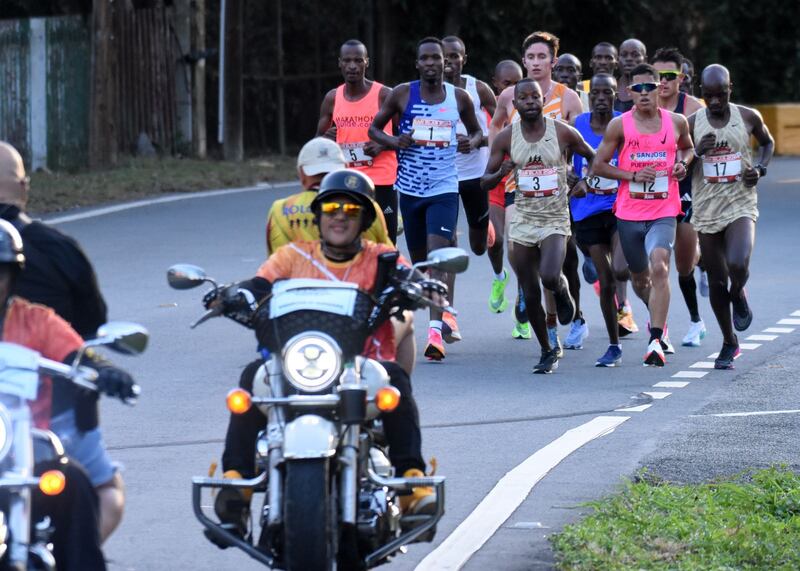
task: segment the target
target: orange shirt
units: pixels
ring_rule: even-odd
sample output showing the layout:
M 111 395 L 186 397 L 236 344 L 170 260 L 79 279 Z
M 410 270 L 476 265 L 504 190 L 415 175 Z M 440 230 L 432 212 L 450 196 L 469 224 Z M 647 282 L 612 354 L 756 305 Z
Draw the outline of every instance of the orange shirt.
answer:
M 71 353 L 80 349 L 83 343 L 82 339 L 69 324 L 56 314 L 51 308 L 30 302 L 22 298 L 12 296 L 3 325 L 2 341 L 21 345 L 38 352 L 45 358 L 61 362 Z M 35 425 L 39 428 L 47 428 L 49 424 L 52 398 L 52 380 L 44 376 L 40 382 L 36 401 L 30 401 L 31 411 Z
M 321 251 L 321 242 L 295 242 L 277 249 L 258 269 L 257 275 L 273 283 L 279 279 L 299 278 L 330 279 L 312 261 L 322 265 L 339 280 L 357 284 L 361 290 L 369 291 L 373 288 L 377 274 L 377 266 L 378 256 L 383 253 L 394 251 L 393 247 L 375 243 L 367 240 L 362 240 L 362 250 L 351 260 L 339 263 L 328 260 Z M 386 320 L 366 342 L 363 355 L 378 360 L 394 361 L 396 357 L 393 326 Z M 401 258 L 401 263 L 408 263 Z

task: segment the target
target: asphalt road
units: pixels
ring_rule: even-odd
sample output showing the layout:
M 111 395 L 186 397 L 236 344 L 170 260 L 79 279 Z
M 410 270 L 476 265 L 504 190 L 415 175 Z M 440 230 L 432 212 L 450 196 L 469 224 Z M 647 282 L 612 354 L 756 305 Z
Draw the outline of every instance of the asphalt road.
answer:
M 701 348 L 680 348 L 663 370 L 640 366 L 647 339 L 644 332 L 623 341 L 624 363 L 618 370 L 592 367 L 607 346 L 596 296 L 588 286 L 582 290 L 582 306 L 592 333 L 582 351 L 568 351 L 555 375 L 533 376 L 530 369 L 540 356 L 534 341 L 515 341 L 510 338 L 511 314 L 492 315 L 486 306 L 492 276 L 487 258 L 473 258 L 470 269 L 458 278 L 455 303 L 465 340 L 449 347 L 446 361 L 438 365 L 419 361 L 413 380 L 422 418 L 425 455 L 437 457 L 440 473 L 447 476 L 447 511 L 434 544 L 414 545 L 388 568 L 411 569 L 454 531 L 508 472 L 570 430 L 603 416 L 628 418 L 612 432 L 577 448 L 538 481 L 532 492 L 466 564 L 465 569 L 547 569 L 553 562 L 546 536 L 584 513 L 580 503 L 614 490 L 618 483 L 648 461 L 676 480 L 718 473 L 713 468 L 695 473 L 685 467 L 721 465 L 721 471 L 797 458 L 789 436 L 797 415 L 785 414 L 762 417 L 691 417 L 711 411 L 737 412 L 800 408 L 796 386 L 798 353 L 780 356 L 800 341 L 800 326 L 780 325 L 793 330 L 744 353 L 733 372 L 712 371 L 701 378 L 670 378 L 681 371 L 708 372 L 691 366 L 719 350 L 721 342 L 707 299 L 701 298 L 701 312 L 710 331 Z M 209 464 L 220 456 L 227 418 L 223 396 L 236 383 L 240 369 L 255 356 L 251 333 L 229 321 L 217 320 L 192 331 L 187 326 L 201 311 L 202 290 L 176 291 L 166 287 L 166 268 L 176 262 L 194 262 L 222 281 L 251 277 L 264 256 L 264 219 L 271 201 L 292 191 L 268 189 L 157 204 L 59 224 L 81 242 L 96 266 L 113 318 L 140 321 L 151 330 L 151 345 L 145 356 L 115 359 L 134 372 L 144 389 L 139 405 L 132 409 L 109 400 L 103 403 L 103 428 L 114 458 L 124 464 L 129 503 L 123 524 L 105 547 L 113 569 L 149 570 L 162 569 L 257 569 L 257 565 L 240 551 L 221 551 L 206 541 L 191 511 L 190 477 L 208 473 Z M 748 334 L 758 334 L 800 309 L 796 286 L 800 277 L 796 247 L 800 212 L 800 160 L 776 159 L 760 191 L 761 213 L 748 293 L 756 316 Z M 674 278 L 670 323 L 673 341 L 679 342 L 690 322 Z M 644 330 L 646 319 L 642 303 L 633 302 L 638 325 Z M 663 381 L 691 383 L 682 388 L 652 388 Z M 637 404 L 653 405 L 640 412 L 615 410 Z M 640 395 L 645 391 L 671 394 L 659 399 Z M 441 560 L 431 568 L 445 568 L 453 558 Z M 496 509 L 493 501 L 481 509 L 489 515 Z M 716 425 L 698 433 L 697 422 Z M 422 347 L 425 327 L 418 326 L 418 340 Z M 498 504 L 509 499 L 501 487 Z

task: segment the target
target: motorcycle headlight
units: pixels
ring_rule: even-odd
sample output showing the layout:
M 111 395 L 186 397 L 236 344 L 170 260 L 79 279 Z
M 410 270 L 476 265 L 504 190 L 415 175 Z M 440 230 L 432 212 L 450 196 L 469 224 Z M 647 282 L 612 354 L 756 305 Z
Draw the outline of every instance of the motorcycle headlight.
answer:
M 283 367 L 286 377 L 293 386 L 300 390 L 308 392 L 320 392 L 332 384 L 337 378 L 341 370 L 342 364 L 342 351 L 334 339 L 324 333 L 316 332 L 306 332 L 298 335 L 289 340 L 283 349 Z
M 13 439 L 11 419 L 6 408 L 2 405 L 0 405 L 0 462 L 2 462 L 7 456 L 11 448 Z

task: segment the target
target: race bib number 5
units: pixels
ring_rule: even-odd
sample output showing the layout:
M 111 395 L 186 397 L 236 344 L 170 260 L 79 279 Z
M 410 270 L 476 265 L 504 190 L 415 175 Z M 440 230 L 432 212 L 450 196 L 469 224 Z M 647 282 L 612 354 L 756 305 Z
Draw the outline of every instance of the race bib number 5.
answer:
M 347 162 L 347 168 L 371 166 L 373 165 L 373 158 L 365 153 L 364 147 L 365 149 L 366 142 L 359 142 L 355 143 L 342 143 L 340 146 Z
M 536 198 L 554 196 L 558 196 L 559 192 L 558 187 L 558 173 L 556 168 L 522 168 L 517 171 L 517 189 L 521 192 L 523 196 Z
M 451 144 L 452 125 L 452 121 L 415 117 L 412 124 L 414 141 L 417 145 L 429 147 L 447 147 Z
M 711 183 L 731 183 L 741 180 L 741 156 L 738 152 L 733 154 L 710 156 L 706 155 L 703 159 L 703 175 L 706 182 Z
M 635 182 L 631 181 L 629 184 L 630 194 L 631 198 L 647 200 L 662 200 L 668 198 L 669 179 L 667 175 L 666 171 L 658 171 L 655 180 L 651 182 Z

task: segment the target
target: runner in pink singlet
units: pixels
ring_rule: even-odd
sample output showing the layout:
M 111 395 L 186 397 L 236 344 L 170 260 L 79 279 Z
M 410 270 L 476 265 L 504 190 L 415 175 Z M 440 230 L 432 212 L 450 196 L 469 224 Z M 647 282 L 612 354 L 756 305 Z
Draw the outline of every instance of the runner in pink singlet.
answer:
M 688 166 L 693 158 L 693 147 L 686 119 L 682 116 L 657 107 L 658 72 L 649 64 L 640 64 L 631 71 L 632 81 L 628 88 L 634 104 L 633 109 L 610 122 L 589 175 L 621 180 L 614 211 L 618 219 L 617 228 L 621 245 L 630 269 L 635 292 L 646 305 L 650 314 L 650 339 L 644 360 L 645 365 L 663 366 L 666 361 L 664 354 L 674 352 L 668 338 L 666 323 L 670 297 L 669 280 L 670 257 L 675 238 L 676 216 L 681 211 L 678 181 L 687 176 Z M 618 151 L 618 167 L 610 165 L 614 152 Z

